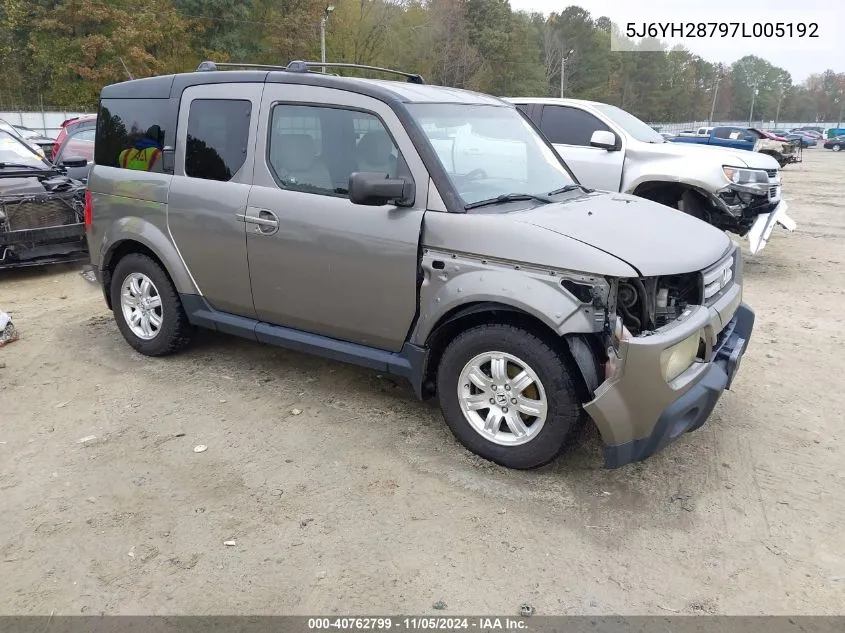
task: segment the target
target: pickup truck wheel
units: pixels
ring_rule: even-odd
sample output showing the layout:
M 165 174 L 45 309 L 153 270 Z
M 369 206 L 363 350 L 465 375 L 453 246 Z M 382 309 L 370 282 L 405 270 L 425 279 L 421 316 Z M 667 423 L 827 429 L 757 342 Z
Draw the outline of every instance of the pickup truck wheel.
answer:
M 172 353 L 185 346 L 190 340 L 193 328 L 188 321 L 176 291 L 168 276 L 161 266 L 149 257 L 138 253 L 133 253 L 121 258 L 112 274 L 110 290 L 113 312 L 119 329 L 126 340 L 136 351 L 148 356 L 160 356 Z
M 510 468 L 527 469 L 545 465 L 558 455 L 581 417 L 581 406 L 571 371 L 563 357 L 542 339 L 522 329 L 506 325 L 491 324 L 475 327 L 459 335 L 444 351 L 437 373 L 437 391 L 444 418 L 457 439 L 468 449 L 484 458 Z

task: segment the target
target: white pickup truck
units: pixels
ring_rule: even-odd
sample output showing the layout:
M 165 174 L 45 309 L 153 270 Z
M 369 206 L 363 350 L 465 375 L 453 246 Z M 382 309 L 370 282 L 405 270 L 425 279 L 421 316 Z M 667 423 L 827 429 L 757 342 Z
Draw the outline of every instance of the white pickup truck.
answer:
M 777 224 L 792 232 L 797 225 L 787 214 L 787 203 L 781 199 L 780 164 L 770 156 L 756 152 L 669 142 L 647 124 L 616 106 L 590 101 L 549 98 L 512 98 L 507 100 L 515 104 L 548 138 L 581 183 L 591 188 L 629 193 L 673 207 L 699 218 L 719 228 L 747 238 L 751 253 L 756 254 L 764 248 Z

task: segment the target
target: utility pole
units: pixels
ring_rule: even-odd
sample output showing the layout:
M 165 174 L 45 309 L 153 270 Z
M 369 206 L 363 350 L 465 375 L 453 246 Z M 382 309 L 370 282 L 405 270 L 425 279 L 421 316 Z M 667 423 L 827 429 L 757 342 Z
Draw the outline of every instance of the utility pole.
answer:
M 566 63 L 572 55 L 574 53 L 574 49 L 570 49 L 565 56 L 562 50 L 561 55 L 561 62 L 560 85 L 560 98 L 564 98 L 565 86 L 565 67 Z
M 756 97 L 759 93 L 758 86 L 758 80 L 755 80 L 753 87 L 752 99 L 748 123 L 749 127 L 751 126 L 753 117 L 753 113 Z
M 324 10 L 324 14 L 321 18 L 320 24 L 321 38 L 321 59 L 322 65 L 326 63 L 326 23 L 331 12 L 335 9 L 334 5 L 327 5 Z M 321 67 L 324 74 L 326 70 L 325 65 Z
M 714 115 L 719 84 L 721 79 L 721 73 L 717 71 L 714 81 L 713 96 L 710 114 L 708 122 L 712 124 Z
M 777 127 L 779 118 L 779 114 L 784 96 L 785 88 L 781 85 L 776 113 L 775 121 L 774 125 L 776 129 Z

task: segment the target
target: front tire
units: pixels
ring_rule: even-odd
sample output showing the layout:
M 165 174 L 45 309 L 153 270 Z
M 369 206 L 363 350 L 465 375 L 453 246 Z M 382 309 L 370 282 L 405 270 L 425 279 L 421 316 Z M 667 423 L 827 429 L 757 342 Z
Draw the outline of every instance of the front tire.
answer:
M 831 149 L 832 149 L 832 151 L 836 152 L 840 151 L 842 146 L 839 144 L 834 144 Z
M 496 324 L 476 326 L 455 338 L 445 350 L 439 364 L 437 376 L 438 397 L 445 420 L 455 436 L 466 448 L 484 458 L 509 468 L 528 469 L 542 466 L 553 460 L 562 450 L 581 417 L 582 410 L 572 371 L 561 354 L 544 340 L 518 327 Z
M 111 277 L 110 294 L 113 313 L 119 329 L 129 345 L 142 354 L 149 356 L 161 356 L 174 353 L 189 343 L 194 331 L 186 316 L 178 295 L 168 275 L 158 263 L 144 254 L 132 253 L 119 260 Z

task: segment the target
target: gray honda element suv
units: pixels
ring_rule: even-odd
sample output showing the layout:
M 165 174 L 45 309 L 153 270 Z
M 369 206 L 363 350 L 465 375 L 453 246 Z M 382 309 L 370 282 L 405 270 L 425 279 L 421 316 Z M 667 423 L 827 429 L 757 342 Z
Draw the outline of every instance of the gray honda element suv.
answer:
M 437 396 L 447 423 L 462 444 L 483 457 L 512 468 L 534 468 L 553 460 L 586 412 L 603 439 L 605 466 L 617 467 L 649 456 L 683 433 L 701 427 L 735 374 L 753 328 L 754 314 L 742 301 L 740 250 L 724 233 L 682 212 L 632 196 L 583 188 L 547 141 L 513 105 L 483 94 L 425 84 L 419 76 L 396 71 L 405 81 L 360 79 L 313 72 L 320 64 L 293 62 L 285 67 L 250 66 L 238 71 L 205 61 L 196 72 L 136 80 L 105 87 L 101 93 L 95 155 L 86 204 L 86 226 L 92 262 L 122 334 L 133 348 L 151 357 L 173 353 L 187 343 L 197 325 L 406 377 L 420 397 Z

